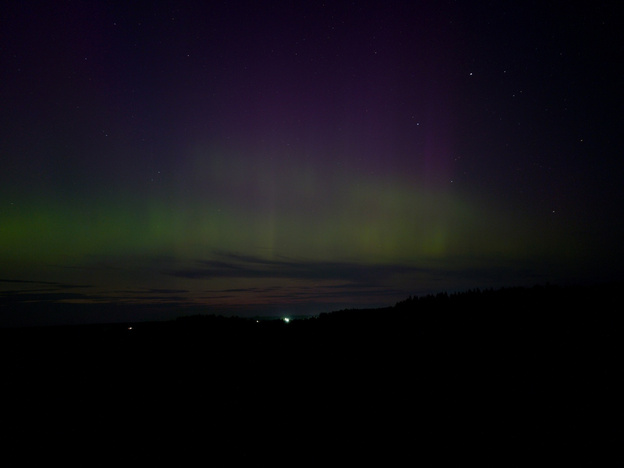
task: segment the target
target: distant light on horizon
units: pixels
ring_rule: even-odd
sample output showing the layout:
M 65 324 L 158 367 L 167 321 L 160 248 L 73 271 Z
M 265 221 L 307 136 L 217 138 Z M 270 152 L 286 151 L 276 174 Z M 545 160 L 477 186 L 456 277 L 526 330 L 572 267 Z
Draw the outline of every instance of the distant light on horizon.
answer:
M 287 317 L 286 317 L 283 319 L 285 323 L 289 323 L 290 321 L 291 320 Z

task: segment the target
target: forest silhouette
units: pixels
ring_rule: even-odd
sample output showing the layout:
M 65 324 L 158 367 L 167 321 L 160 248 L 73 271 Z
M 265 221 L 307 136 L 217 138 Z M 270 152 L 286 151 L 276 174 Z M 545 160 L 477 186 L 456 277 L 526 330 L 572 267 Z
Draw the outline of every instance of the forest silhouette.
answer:
M 160 322 L 0 329 L 3 368 L 4 444 L 6 457 L 76 460 L 89 465 L 121 459 L 142 463 L 157 461 L 183 465 L 187 462 L 225 460 L 232 463 L 285 462 L 295 467 L 308 462 L 358 463 L 364 461 L 378 464 L 421 463 L 426 466 L 473 463 L 501 466 L 533 464 L 548 465 L 571 460 L 580 465 L 601 464 L 621 442 L 619 403 L 622 393 L 622 316 L 619 306 L 620 284 L 592 286 L 543 286 L 481 290 L 412 297 L 384 309 L 344 310 L 289 321 L 201 315 Z

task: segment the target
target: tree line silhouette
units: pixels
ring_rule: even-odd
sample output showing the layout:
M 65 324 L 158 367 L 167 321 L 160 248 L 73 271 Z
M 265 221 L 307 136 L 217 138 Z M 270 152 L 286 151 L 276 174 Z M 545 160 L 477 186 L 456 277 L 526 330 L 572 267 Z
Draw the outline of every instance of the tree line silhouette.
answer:
M 6 446 L 31 448 L 19 453 L 34 455 L 33 447 L 49 441 L 47 452 L 91 461 L 95 456 L 116 459 L 122 451 L 138 462 L 169 460 L 178 464 L 198 456 L 243 462 L 283 459 L 295 465 L 303 460 L 398 462 L 465 462 L 471 459 L 506 465 L 536 460 L 558 462 L 566 458 L 594 465 L 620 440 L 618 404 L 622 390 L 622 322 L 618 285 L 576 286 L 544 286 L 479 290 L 412 297 L 382 309 L 343 310 L 289 321 L 197 315 L 164 322 L 36 328 L 0 329 L 5 412 Z

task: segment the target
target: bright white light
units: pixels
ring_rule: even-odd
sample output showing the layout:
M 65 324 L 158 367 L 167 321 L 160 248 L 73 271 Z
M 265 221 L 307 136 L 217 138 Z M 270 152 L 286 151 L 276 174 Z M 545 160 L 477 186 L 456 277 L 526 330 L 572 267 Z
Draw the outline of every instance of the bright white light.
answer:
M 290 319 L 287 317 L 283 319 L 285 321 L 283 322 L 289 323 Z

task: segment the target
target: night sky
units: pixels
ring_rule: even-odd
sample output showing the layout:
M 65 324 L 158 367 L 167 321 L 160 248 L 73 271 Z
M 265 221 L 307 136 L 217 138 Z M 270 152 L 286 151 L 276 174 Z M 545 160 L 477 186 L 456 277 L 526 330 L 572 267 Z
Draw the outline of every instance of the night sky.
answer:
M 589 283 L 622 280 L 623 193 L 622 12 L 620 2 L 476 1 L 396 2 L 88 1 L 5 2 L 0 9 L 0 324 L 16 323 L 26 303 L 47 312 L 25 318 L 35 324 L 65 321 L 64 306 L 74 311 L 72 321 L 149 320 L 191 311 L 243 315 L 320 313 L 344 308 L 388 306 L 411 295 L 491 287 Z

